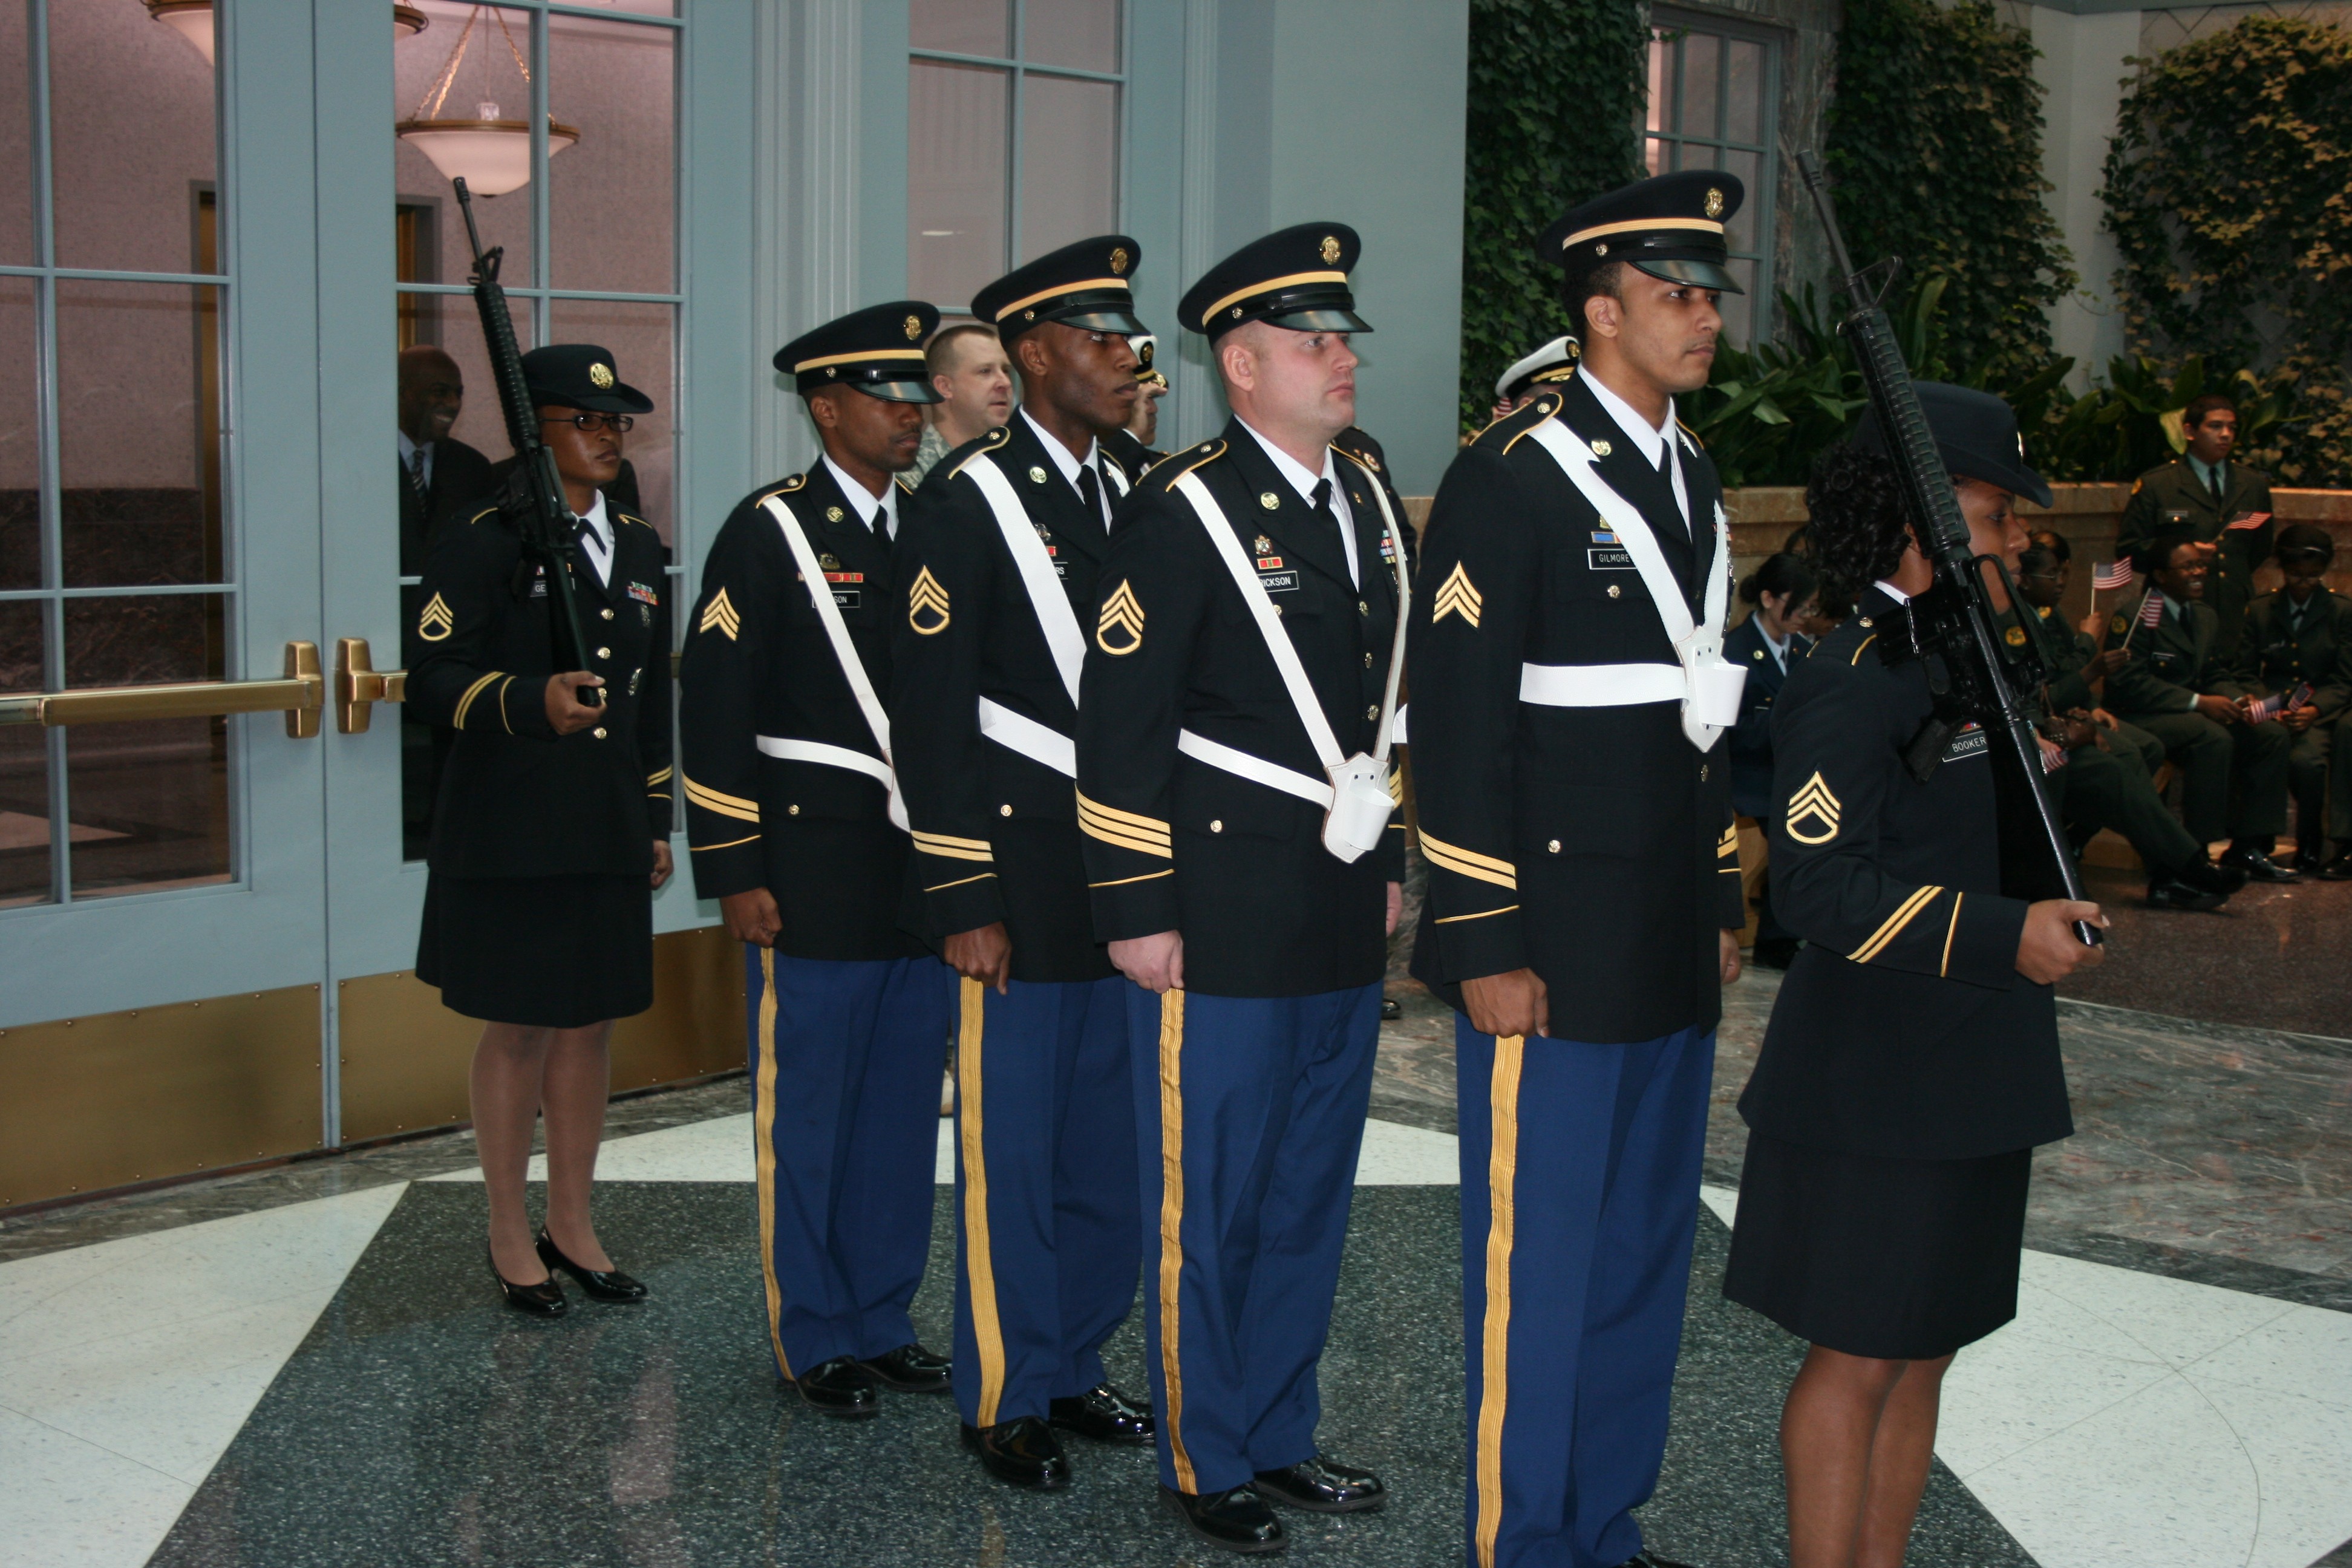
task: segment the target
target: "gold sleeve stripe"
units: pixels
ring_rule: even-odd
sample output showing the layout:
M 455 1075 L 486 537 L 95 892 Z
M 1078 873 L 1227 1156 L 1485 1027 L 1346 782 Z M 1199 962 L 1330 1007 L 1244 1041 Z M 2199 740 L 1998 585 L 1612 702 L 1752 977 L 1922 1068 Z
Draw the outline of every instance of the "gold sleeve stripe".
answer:
M 1854 654 L 1850 661 L 1850 665 L 1857 665 L 1862 653 L 1876 639 L 1876 634 L 1873 633 L 1870 637 L 1865 637 L 1856 649 Z
M 1137 876 L 1087 884 L 1091 888 L 1113 887 L 1173 876 L 1171 868 Z
M 688 803 L 716 814 L 756 823 L 761 820 L 760 809 L 756 802 L 729 795 L 699 784 L 688 776 L 682 780 Z
M 945 883 L 925 887 L 922 890 L 927 893 L 935 892 L 996 877 L 993 871 L 979 874 Z
M 1850 956 L 1854 963 L 1867 963 L 1880 954 L 1925 908 L 1942 893 L 1943 888 L 1937 885 L 1927 885 L 1914 891 L 1865 942 Z
M 1129 847 L 1164 858 L 1172 857 L 1171 835 L 1167 822 L 1101 805 L 1080 794 L 1076 795 L 1079 824 L 1083 831 L 1103 841 Z
M 1474 913 L 1438 918 L 1434 923 L 1442 924 L 1481 919 L 1518 910 L 1521 906 L 1515 904 L 1480 911 Z
M 1717 853 L 1719 858 L 1736 855 L 1738 850 L 1738 832 L 1736 827 L 1727 827 L 1719 840 Z
M 920 852 L 939 858 L 982 863 L 993 863 L 992 848 L 988 841 L 968 839 L 917 831 L 911 835 L 916 848 Z
M 1423 827 L 1420 837 L 1423 852 L 1432 864 L 1455 874 L 1484 881 L 1516 891 L 1516 868 L 1512 863 L 1459 847 L 1436 839 Z
M 1964 896 L 1963 892 L 1956 891 L 1939 969 L 1939 977 L 1948 977 L 1951 950 L 1956 937 L 1958 919 Z
M 756 841 L 762 836 L 759 834 L 753 834 L 741 838 L 717 844 L 697 845 L 689 843 L 689 852 L 697 852 L 720 849 L 736 847 Z
M 1108 830 L 1082 816 L 1079 823 L 1082 832 L 1105 843 L 1163 859 L 1172 858 L 1172 850 L 1165 839 L 1155 840 Z
M 456 709 L 453 727 L 463 730 L 471 706 L 480 692 L 493 681 L 500 679 L 505 672 L 493 670 L 478 679 L 461 696 Z
M 1080 811 L 1093 815 L 1109 823 L 1122 824 L 1138 830 L 1164 835 L 1170 830 L 1168 821 L 1108 806 L 1084 795 L 1082 792 L 1076 792 Z
M 505 706 L 507 694 L 515 678 L 509 675 L 500 685 L 497 694 L 497 701 L 501 721 L 508 733 L 512 734 L 511 721 Z
M 667 767 L 649 775 L 646 782 L 649 787 L 670 780 L 674 775 L 674 768 Z

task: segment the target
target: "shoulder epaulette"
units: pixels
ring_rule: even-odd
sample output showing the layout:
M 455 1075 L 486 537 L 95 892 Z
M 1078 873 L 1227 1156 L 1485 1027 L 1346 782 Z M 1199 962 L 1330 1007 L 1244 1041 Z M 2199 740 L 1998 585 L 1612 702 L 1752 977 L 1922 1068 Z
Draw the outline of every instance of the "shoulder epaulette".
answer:
M 1507 454 L 1517 440 L 1558 414 L 1562 401 L 1557 393 L 1546 393 L 1489 424 L 1473 438 L 1472 446 L 1491 447 Z
M 642 518 L 634 515 L 615 511 L 613 515 L 622 523 L 632 523 L 650 529 L 654 526 Z
M 753 497 L 751 504 L 756 506 L 774 497 L 794 492 L 804 487 L 808 480 L 808 474 L 793 475 Z
M 950 478 L 957 477 L 976 458 L 1007 445 L 1010 438 L 1010 426 L 996 427 L 983 434 L 973 445 L 971 449 L 949 470 Z
M 1160 468 L 1171 467 L 1178 457 L 1192 458 L 1163 483 L 1163 490 L 1171 490 L 1184 475 L 1222 457 L 1227 449 L 1224 440 L 1218 439 L 1198 445 L 1183 453 L 1171 455 L 1171 458 L 1155 467 L 1152 471 L 1155 475 Z
M 467 520 L 469 525 L 478 523 L 487 517 L 499 513 L 499 508 L 494 505 L 484 509 Z
M 1353 460 L 1376 476 L 1381 472 L 1381 462 L 1378 456 L 1368 450 L 1357 450 L 1336 440 L 1330 443 L 1331 449 Z
M 1704 451 L 1705 443 L 1693 427 L 1677 417 L 1675 423 L 1688 444 L 1694 450 Z
M 894 481 L 902 493 L 911 495 L 915 492 L 916 486 L 909 482 L 906 473 L 902 472 L 894 476 Z

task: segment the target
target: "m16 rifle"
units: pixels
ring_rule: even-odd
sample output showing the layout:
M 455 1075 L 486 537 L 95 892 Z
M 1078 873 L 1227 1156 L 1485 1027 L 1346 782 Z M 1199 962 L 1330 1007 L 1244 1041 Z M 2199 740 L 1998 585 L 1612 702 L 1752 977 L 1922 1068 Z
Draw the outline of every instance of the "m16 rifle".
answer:
M 499 504 L 500 511 L 518 530 L 523 549 L 512 588 L 516 598 L 526 599 L 537 580 L 547 584 L 551 659 L 557 673 L 588 668 L 579 597 L 573 573 L 580 521 L 569 507 L 551 449 L 540 438 L 537 411 L 529 391 L 505 294 L 499 279 L 503 246 L 483 251 L 465 179 L 454 180 L 457 201 L 464 216 L 474 260 L 471 286 L 507 429 L 517 459 Z M 583 685 L 572 693 L 582 706 L 602 706 L 602 687 Z
M 1935 714 L 1906 751 L 1906 763 L 1923 781 L 1938 763 L 1951 737 L 1966 723 L 1979 724 L 2016 768 L 2064 899 L 2087 902 L 2075 862 L 2049 790 L 2034 727 L 2019 699 L 2019 690 L 2037 688 L 2044 674 L 2031 647 L 2012 652 L 1996 630 L 1998 616 L 1983 574 L 1988 566 L 1998 573 L 2012 607 L 2023 605 L 2003 559 L 1976 553 L 1968 525 L 1879 293 L 1892 268 L 1874 279 L 1853 266 L 1817 160 L 1810 152 L 1798 154 L 1799 170 L 1824 225 L 1840 287 L 1852 306 L 1838 330 L 1852 342 L 1923 553 L 1934 566 L 1935 584 L 1909 604 L 1913 637 L 1936 700 Z M 2074 933 L 2086 947 L 2101 944 L 2097 928 L 2077 920 Z

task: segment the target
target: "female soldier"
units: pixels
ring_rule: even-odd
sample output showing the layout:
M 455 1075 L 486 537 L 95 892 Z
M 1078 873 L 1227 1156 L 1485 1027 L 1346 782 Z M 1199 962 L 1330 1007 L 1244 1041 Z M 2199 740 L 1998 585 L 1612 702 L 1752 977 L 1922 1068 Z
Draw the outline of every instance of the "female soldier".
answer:
M 508 1306 L 539 1316 L 561 1316 L 566 1300 L 551 1270 L 566 1271 L 596 1300 L 641 1301 L 646 1287 L 613 1267 L 589 1221 L 589 1195 L 609 1084 L 608 1038 L 614 1018 L 645 1011 L 652 1003 L 651 895 L 671 874 L 671 686 L 662 542 L 651 524 L 607 507 L 604 492 L 621 472 L 623 436 L 652 400 L 617 379 L 611 354 L 593 345 L 545 345 L 522 357 L 526 379 L 580 534 L 571 564 L 581 605 L 587 669 L 551 668 L 549 582 L 522 564 L 520 534 L 496 506 L 438 533 L 418 593 L 425 603 L 408 642 L 408 704 L 456 731 L 433 826 L 417 973 L 455 1012 L 487 1021 L 471 1069 L 471 1107 L 490 1210 L 489 1266 Z M 548 1214 L 534 1239 L 525 1206 L 525 1178 L 534 1123 L 543 1108 L 547 1119 Z M 601 706 L 579 700 L 583 687 L 602 688 Z
M 2031 1151 L 2072 1131 L 2051 984 L 2101 955 L 2074 939 L 2069 921 L 2105 923 L 2095 904 L 2015 897 L 2001 882 L 2000 834 L 2028 831 L 2025 821 L 2002 822 L 2001 801 L 2026 783 L 1980 728 L 1958 730 L 1923 784 L 1904 759 L 1934 711 L 1927 672 L 1914 647 L 1910 601 L 1933 584 L 1871 420 L 1824 456 L 1808 495 L 1815 560 L 1858 590 L 1857 612 L 1797 668 L 1775 707 L 1771 847 L 1777 913 L 1807 943 L 1790 963 L 1740 1109 L 1751 1130 L 1724 1292 L 1812 1343 L 1785 1405 L 1781 1429 L 1793 1568 L 1898 1568 L 1929 1467 L 1941 1376 L 1956 1351 L 2013 1318 Z M 1979 553 L 2016 555 L 2024 537 L 2011 510 L 2012 492 L 2047 496 L 2041 479 L 2022 467 L 2011 410 L 1990 395 L 1923 383 L 1920 393 Z
M 1740 716 L 1731 737 L 1730 758 L 1733 808 L 1738 816 L 1760 823 L 1769 813 L 1772 778 L 1771 708 L 1794 665 L 1810 654 L 1814 641 L 1800 629 L 1800 618 L 1816 593 L 1813 570 L 1801 556 L 1784 551 L 1769 558 L 1738 585 L 1739 595 L 1754 611 L 1725 638 L 1724 658 L 1748 671 L 1742 692 Z M 1797 940 L 1775 919 L 1770 907 L 1767 875 L 1760 853 L 1752 870 L 1743 851 L 1742 873 L 1754 879 L 1745 894 L 1759 911 L 1753 961 L 1762 968 L 1785 969 L 1797 948 Z

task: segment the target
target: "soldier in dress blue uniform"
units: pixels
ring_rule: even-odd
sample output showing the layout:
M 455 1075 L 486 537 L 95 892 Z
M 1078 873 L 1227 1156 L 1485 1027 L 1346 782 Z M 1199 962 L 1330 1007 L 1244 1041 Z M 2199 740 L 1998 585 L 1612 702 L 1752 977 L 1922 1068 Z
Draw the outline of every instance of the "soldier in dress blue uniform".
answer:
M 719 901 L 730 933 L 746 942 L 765 1319 L 779 1371 L 814 1408 L 846 1418 L 877 1414 L 880 1390 L 945 1392 L 950 1363 L 917 1344 L 908 1310 L 924 1270 L 930 1230 L 940 1054 L 953 1017 L 955 975 L 898 923 L 908 860 L 881 695 L 889 691 L 895 533 L 930 388 L 921 345 L 939 320 L 930 304 L 901 300 L 858 310 L 788 343 L 774 358 L 805 399 L 824 453 L 814 468 L 753 492 L 731 512 L 709 555 L 681 664 L 681 769 L 697 893 Z
M 1139 395 L 1128 334 L 1139 331 L 1129 290 L 1140 247 L 1116 234 L 1076 242 L 997 279 L 972 297 L 973 312 L 995 327 L 1022 379 L 1022 400 L 1007 423 L 942 458 L 919 491 L 897 553 L 901 590 L 893 623 L 895 758 L 912 827 L 914 886 L 908 921 L 962 977 L 958 1054 L 958 1237 L 956 1388 L 964 1440 L 990 1472 L 1018 1487 L 1054 1490 L 1070 1479 L 1055 1426 L 1114 1443 L 1151 1441 L 1150 1408 L 1108 1384 L 1099 1351 L 1133 1303 L 1139 1258 L 1124 983 L 1094 936 L 1072 780 L 1079 672 L 1114 509 L 1135 478 L 1109 449 Z
M 1564 301 L 1580 326 L 1581 368 L 1483 432 L 1453 463 L 1434 500 L 1413 621 L 1412 742 L 1421 846 L 1432 868 L 1413 972 L 1457 1006 L 1466 1354 L 1472 1426 L 1466 1552 L 1475 1568 L 1611 1568 L 1648 1559 L 1632 1510 L 1650 1497 L 1659 1473 L 1692 1245 L 1720 986 L 1738 977 L 1742 904 L 1727 749 L 1744 678 L 1720 653 L 1729 587 L 1729 540 L 1716 469 L 1674 414 L 1674 398 L 1706 384 L 1721 325 L 1717 299 L 1732 289 L 1723 231 L 1743 195 L 1733 175 L 1701 169 L 1648 179 L 1582 205 L 1551 226 L 1539 251 L 1567 268 Z
M 1923 783 L 1908 757 L 1937 706 L 1911 625 L 1910 603 L 1936 581 L 1905 520 L 1910 511 L 1868 415 L 1854 439 L 1824 454 L 1808 494 L 1811 551 L 1858 598 L 1857 612 L 1797 668 L 1774 708 L 1775 781 L 1769 823 L 1777 910 L 1806 943 L 1789 967 L 1739 1110 L 1750 1129 L 1724 1293 L 1811 1343 L 1780 1423 L 1794 1564 L 1899 1563 L 1930 1466 L 1939 1384 L 1954 1352 L 2014 1317 L 2031 1152 L 2072 1131 L 2051 984 L 2104 953 L 2076 940 L 2071 922 L 2106 923 L 2095 904 L 2043 896 L 2034 883 L 2058 886 L 2014 760 L 1974 724 L 1958 729 Z M 1922 402 L 1979 554 L 2015 556 L 2025 542 L 2012 499 L 2048 492 L 2021 458 L 2013 414 L 1991 394 L 1922 384 Z
M 1403 852 L 1385 767 L 1403 580 L 1402 509 L 1353 427 L 1356 315 L 1348 282 L 1359 239 L 1345 225 L 1320 222 L 1281 231 L 1244 247 L 1194 283 L 1179 307 L 1184 327 L 1206 334 L 1234 415 L 1220 437 L 1175 453 L 1148 474 L 1120 512 L 1089 617 L 1077 735 L 1077 806 L 1097 933 L 1126 976 L 1147 1257 L 1149 1341 L 1164 1500 L 1199 1537 L 1235 1551 L 1272 1551 L 1285 1539 L 1268 1502 L 1332 1513 L 1374 1508 L 1384 1500 L 1378 1478 L 1318 1454 L 1316 1367 L 1328 1330 L 1373 1066 L 1387 932 L 1398 910 Z
M 543 1317 L 566 1310 L 553 1271 L 568 1273 L 595 1300 L 640 1301 L 645 1286 L 614 1269 L 589 1225 L 589 1194 L 609 1086 L 608 1040 L 614 1019 L 645 1011 L 653 1002 L 651 893 L 671 875 L 671 704 L 663 542 L 650 523 L 608 506 L 604 489 L 618 475 L 625 430 L 653 402 L 619 379 L 613 356 L 597 345 L 558 344 L 522 356 L 524 375 L 580 532 L 567 562 L 579 595 L 589 668 L 560 672 L 552 668 L 546 568 L 523 573 L 521 534 L 495 505 L 436 531 L 417 593 L 422 607 L 404 635 L 408 708 L 454 735 L 435 814 L 416 973 L 456 1012 L 487 1021 L 471 1073 L 472 1110 L 491 1215 L 490 1264 L 508 1306 Z M 549 1214 L 534 1242 L 524 1202 L 533 1121 L 546 1112 Z M 602 688 L 601 706 L 579 700 L 582 687 Z

